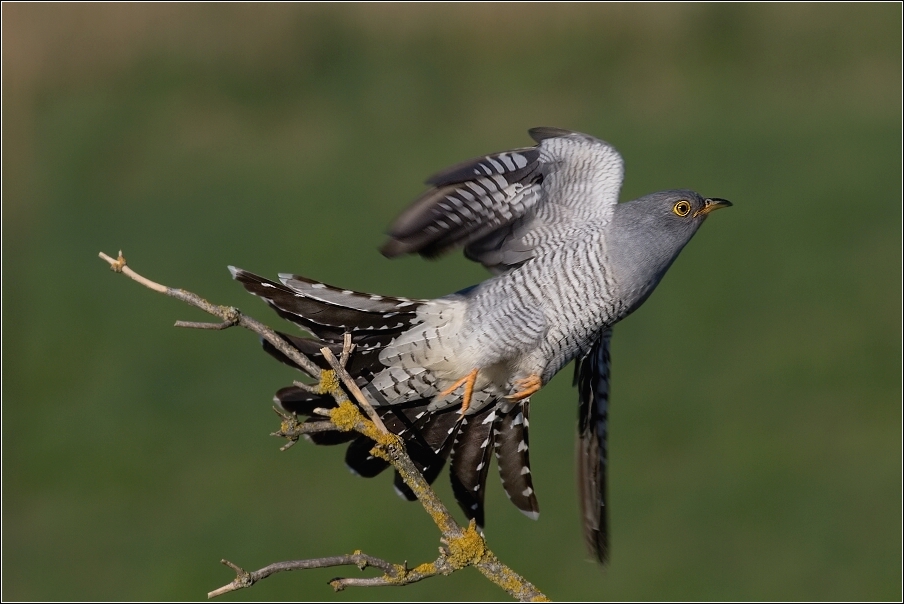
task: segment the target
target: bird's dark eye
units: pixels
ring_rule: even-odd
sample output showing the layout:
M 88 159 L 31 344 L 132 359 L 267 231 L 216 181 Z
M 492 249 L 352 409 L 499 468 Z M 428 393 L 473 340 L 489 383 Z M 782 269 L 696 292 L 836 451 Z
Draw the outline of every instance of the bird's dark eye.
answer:
M 673 212 L 680 217 L 685 217 L 690 213 L 691 205 L 687 200 L 683 200 L 676 203 L 673 207 Z

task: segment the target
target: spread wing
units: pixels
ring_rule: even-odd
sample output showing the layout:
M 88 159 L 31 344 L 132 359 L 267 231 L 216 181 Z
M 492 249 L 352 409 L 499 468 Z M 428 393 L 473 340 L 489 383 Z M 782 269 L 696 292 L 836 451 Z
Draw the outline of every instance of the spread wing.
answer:
M 433 186 L 409 207 L 390 228 L 389 241 L 380 249 L 388 258 L 410 253 L 434 257 L 457 247 L 464 247 L 465 256 L 498 273 L 513 268 L 575 236 L 590 223 L 599 228 L 610 220 L 623 179 L 623 161 L 617 151 L 606 142 L 584 134 L 553 128 L 535 128 L 528 131 L 538 145 L 489 155 L 462 163 L 436 174 L 426 182 Z
M 607 329 L 600 336 L 589 351 L 576 365 L 575 380 L 578 386 L 580 403 L 579 412 L 577 454 L 577 470 L 585 538 L 589 551 L 602 563 L 607 562 L 609 556 L 607 498 L 607 427 L 609 394 L 611 329 Z

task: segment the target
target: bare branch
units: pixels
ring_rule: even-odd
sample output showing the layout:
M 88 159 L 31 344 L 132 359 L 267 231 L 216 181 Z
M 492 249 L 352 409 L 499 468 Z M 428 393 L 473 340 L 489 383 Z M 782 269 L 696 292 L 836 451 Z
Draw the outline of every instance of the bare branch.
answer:
M 221 330 L 234 326 L 234 323 L 228 322 L 215 323 L 205 322 L 175 321 L 174 327 L 198 329 Z
M 440 574 L 445 575 L 455 571 L 442 555 L 437 560 L 431 563 L 422 564 L 413 569 L 407 569 L 407 565 L 393 565 L 393 569 L 388 571 L 384 569 L 384 575 L 370 578 L 337 578 L 330 581 L 330 585 L 338 592 L 348 587 L 398 586 L 414 583 Z
M 439 575 L 448 575 L 468 565 L 456 557 L 461 553 L 442 548 L 439 558 L 432 562 L 422 564 L 412 569 L 403 564 L 396 564 L 358 552 L 349 555 L 274 563 L 256 571 L 249 572 L 226 560 L 220 561 L 236 571 L 236 578 L 228 584 L 208 593 L 209 599 L 240 589 L 250 587 L 257 582 L 277 572 L 354 565 L 363 571 L 368 565 L 382 570 L 383 575 L 372 577 L 342 577 L 331 580 L 330 585 L 337 591 L 353 587 L 401 586 L 413 583 Z M 479 571 L 519 601 L 548 601 L 545 595 L 528 582 L 510 570 L 488 551 L 483 553 L 482 559 L 474 564 Z
M 276 407 L 273 407 L 274 411 L 282 418 L 280 429 L 269 435 L 284 438 L 289 441 L 279 449 L 285 451 L 296 443 L 302 435 L 337 430 L 336 426 L 330 420 L 326 420 L 317 422 L 300 422 L 294 414 L 289 414 L 285 413 Z
M 268 327 L 242 313 L 237 308 L 215 305 L 188 291 L 166 287 L 145 278 L 129 268 L 120 250 L 117 260 L 100 253 L 113 270 L 121 273 L 153 290 L 181 300 L 221 319 L 222 323 L 177 322 L 175 326 L 219 330 L 238 325 L 259 334 L 306 373 L 319 381 L 315 386 L 296 382 L 298 386 L 319 394 L 331 394 L 338 406 L 331 409 L 314 409 L 315 413 L 329 418 L 322 421 L 299 421 L 295 415 L 276 410 L 282 420 L 279 431 L 272 433 L 289 441 L 281 450 L 291 447 L 302 435 L 333 430 L 358 432 L 376 443 L 370 454 L 386 460 L 394 467 L 431 517 L 443 535 L 439 559 L 412 569 L 363 554 L 359 551 L 343 556 L 276 563 L 250 573 L 225 559 L 221 562 L 236 571 L 236 580 L 208 594 L 210 598 L 250 586 L 262 579 L 281 571 L 354 565 L 362 569 L 370 565 L 383 570 L 383 576 L 367 578 L 337 578 L 330 583 L 337 591 L 349 586 L 403 585 L 441 574 L 445 575 L 468 566 L 473 566 L 517 600 L 548 600 L 540 591 L 497 559 L 472 521 L 466 529 L 460 526 L 420 473 L 406 452 L 402 439 L 388 431 L 373 407 L 345 368 L 354 347 L 349 332 L 344 335 L 342 352 L 338 360 L 328 347 L 321 350 L 332 369 L 322 370 Z M 370 419 L 366 419 L 347 396 L 345 390 L 351 394 Z
M 293 385 L 303 390 L 317 394 L 321 394 L 321 384 L 308 384 L 297 380 L 293 381 Z
M 114 259 L 102 252 L 99 253 L 99 257 L 105 260 L 110 266 L 111 270 L 122 273 L 130 278 L 155 291 L 162 293 L 167 293 L 167 288 L 161 285 L 143 277 L 134 272 L 133 270 L 126 266 L 126 261 L 120 249 L 118 255 L 118 259 Z
M 295 348 L 289 345 L 272 330 L 268 327 L 252 318 L 244 315 L 238 308 L 215 305 L 191 292 L 185 290 L 166 287 L 150 280 L 140 275 L 128 267 L 120 250 L 119 257 L 115 260 L 103 252 L 99 253 L 99 257 L 106 261 L 115 272 L 120 272 L 150 289 L 185 302 L 221 319 L 225 325 L 214 329 L 224 329 L 234 325 L 238 325 L 257 333 L 298 366 L 306 373 L 316 379 L 320 379 L 320 370 L 318 366 L 302 354 Z M 182 326 L 189 326 L 210 325 L 206 323 L 192 325 L 181 321 Z M 209 327 L 201 327 L 205 329 L 212 329 Z
M 349 332 L 345 332 L 343 336 L 343 346 L 339 360 L 339 363 L 343 369 L 345 369 L 352 353 L 355 348 L 355 345 L 352 340 L 352 334 Z
M 357 551 L 353 554 L 313 559 L 281 562 L 272 564 L 253 572 L 249 572 L 227 560 L 222 560 L 221 563 L 233 569 L 237 576 L 231 583 L 208 593 L 208 598 L 211 599 L 232 591 L 249 587 L 260 580 L 278 572 L 344 566 L 357 566 L 361 571 L 370 566 L 384 571 L 383 576 L 368 578 L 336 578 L 329 583 L 337 592 L 349 586 L 406 585 L 440 573 L 436 564 L 425 564 L 410 570 L 404 565 L 398 565 Z

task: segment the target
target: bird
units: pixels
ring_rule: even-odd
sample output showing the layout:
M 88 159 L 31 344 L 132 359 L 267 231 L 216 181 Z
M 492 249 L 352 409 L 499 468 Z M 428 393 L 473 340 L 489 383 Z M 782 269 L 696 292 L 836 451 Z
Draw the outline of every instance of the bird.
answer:
M 339 354 L 347 332 L 356 346 L 346 368 L 371 401 L 388 429 L 403 438 L 410 456 L 429 483 L 435 481 L 447 461 L 454 496 L 467 518 L 484 530 L 486 479 L 494 455 L 505 493 L 518 509 L 534 520 L 540 515 L 529 460 L 529 399 L 570 362 L 575 360 L 574 383 L 578 390 L 577 471 L 585 542 L 591 555 L 604 565 L 610 558 L 607 489 L 610 344 L 614 325 L 635 311 L 650 296 L 680 252 L 712 211 L 733 205 L 729 201 L 684 189 L 665 190 L 619 203 L 625 162 L 613 146 L 590 135 L 542 126 L 528 131 L 537 145 L 494 153 L 457 164 L 428 178 L 426 190 L 393 222 L 381 251 L 388 259 L 414 253 L 431 260 L 460 247 L 468 259 L 481 263 L 492 275 L 481 283 L 436 299 L 390 297 L 338 288 L 294 274 L 280 273 L 277 282 L 231 266 L 232 277 L 309 336 L 278 332 L 281 338 L 325 369 L 329 366 L 320 351 L 324 346 Z M 373 478 L 388 467 L 387 462 L 370 454 L 375 442 L 355 433 L 332 431 L 308 435 L 316 445 L 348 444 L 344 459 L 352 473 Z M 280 388 L 273 399 L 283 410 L 315 420 L 314 408 L 335 406 L 329 397 L 296 386 Z M 264 350 L 284 363 L 304 371 L 265 340 Z M 396 472 L 394 486 L 399 494 L 412 501 L 415 497 Z

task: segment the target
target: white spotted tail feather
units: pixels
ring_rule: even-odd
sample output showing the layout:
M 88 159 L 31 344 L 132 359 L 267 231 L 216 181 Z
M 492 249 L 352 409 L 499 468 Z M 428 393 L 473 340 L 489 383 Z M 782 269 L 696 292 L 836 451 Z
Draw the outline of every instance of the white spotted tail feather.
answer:
M 504 491 L 515 506 L 531 519 L 539 518 L 539 507 L 533 488 L 528 450 L 528 423 L 526 419 L 529 407 L 529 400 L 524 400 L 505 411 L 503 407 L 488 407 L 478 414 L 462 418 L 462 425 L 453 445 L 450 472 L 454 494 L 461 507 L 482 528 L 484 524 L 484 508 L 485 484 L 492 453 L 495 454 Z

